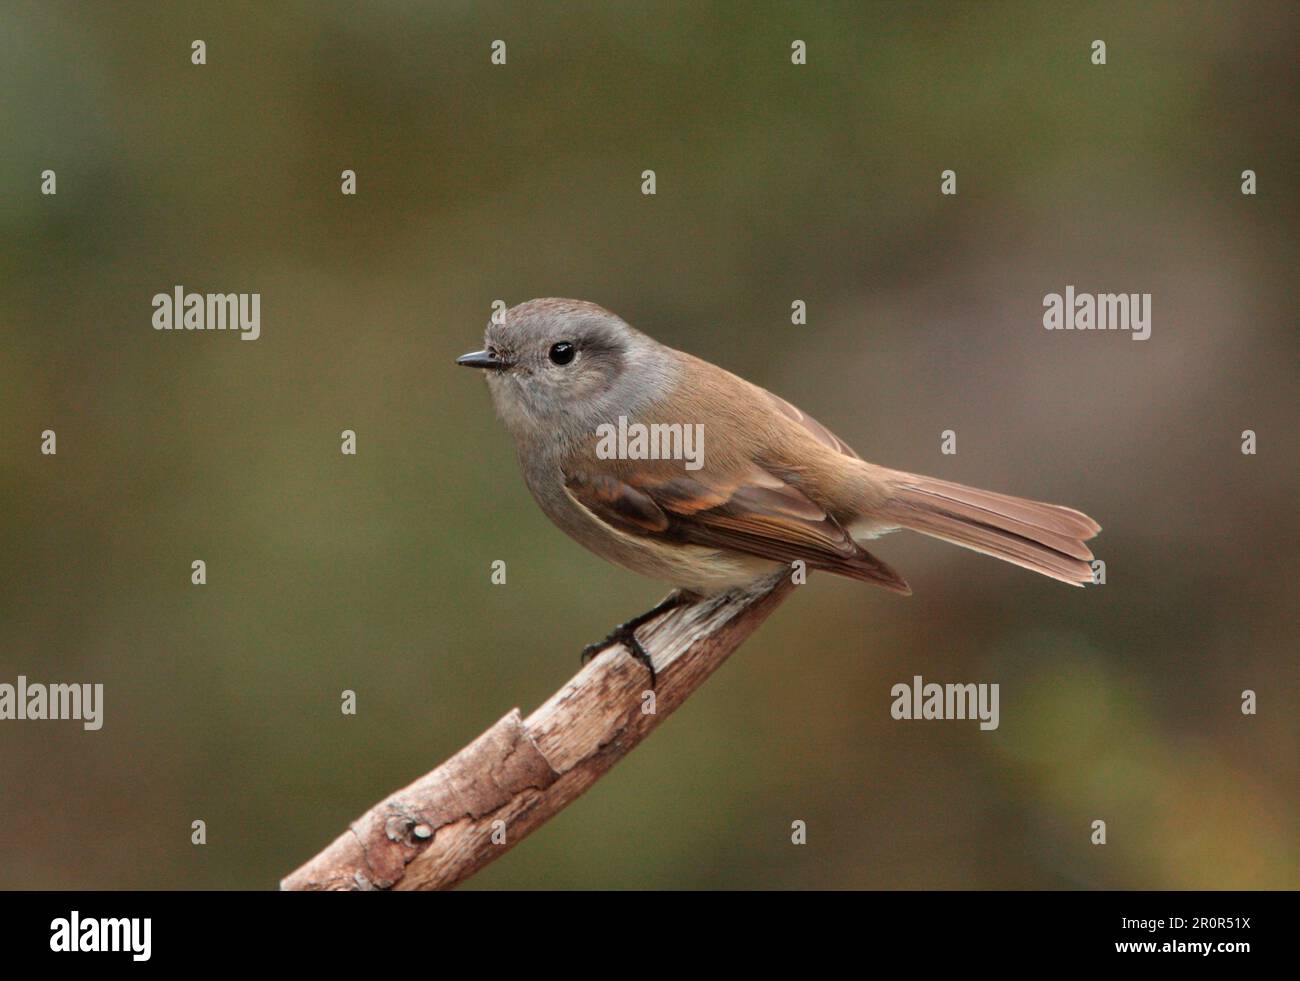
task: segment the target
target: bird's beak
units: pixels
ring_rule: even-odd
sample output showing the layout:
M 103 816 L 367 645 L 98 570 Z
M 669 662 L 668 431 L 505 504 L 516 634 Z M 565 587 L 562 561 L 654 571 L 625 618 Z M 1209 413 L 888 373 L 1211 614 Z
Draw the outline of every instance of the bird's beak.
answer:
M 494 370 L 503 370 L 508 364 L 494 353 L 487 350 L 482 350 L 463 355 L 456 359 L 456 364 L 463 366 Z

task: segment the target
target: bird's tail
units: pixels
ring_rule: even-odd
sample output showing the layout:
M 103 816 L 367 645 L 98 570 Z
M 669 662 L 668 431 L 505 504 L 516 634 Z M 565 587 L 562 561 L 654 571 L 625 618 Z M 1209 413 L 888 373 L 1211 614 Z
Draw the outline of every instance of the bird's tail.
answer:
M 1092 551 L 1083 543 L 1100 532 L 1100 526 L 1084 513 L 1066 507 L 1024 499 L 923 476 L 893 470 L 888 483 L 892 491 L 878 506 L 876 514 L 891 525 L 905 528 L 990 555 L 1075 586 L 1093 581 Z

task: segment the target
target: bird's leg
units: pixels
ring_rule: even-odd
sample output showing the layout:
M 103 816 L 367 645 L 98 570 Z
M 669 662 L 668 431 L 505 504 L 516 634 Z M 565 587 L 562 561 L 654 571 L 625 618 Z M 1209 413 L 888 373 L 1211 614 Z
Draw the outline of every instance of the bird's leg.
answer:
M 614 643 L 622 643 L 628 650 L 632 657 L 644 665 L 650 674 L 651 689 L 656 688 L 657 676 L 651 658 L 637 638 L 635 632 L 638 627 L 664 613 L 693 601 L 696 597 L 688 591 L 677 589 L 672 592 L 653 608 L 632 618 L 616 627 L 601 641 L 588 645 L 583 649 L 581 659 L 583 665 L 587 664 L 599 651 Z

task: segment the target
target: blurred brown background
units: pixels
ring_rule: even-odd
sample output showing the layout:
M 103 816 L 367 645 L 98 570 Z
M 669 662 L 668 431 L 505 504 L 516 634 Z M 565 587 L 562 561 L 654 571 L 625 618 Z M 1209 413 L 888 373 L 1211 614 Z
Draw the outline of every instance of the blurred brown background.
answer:
M 484 887 L 1297 887 L 1300 769 L 1297 735 L 1296 11 L 1293 4 L 436 4 L 412 3 L 5 3 L 0 34 L 0 407 L 0 681 L 103 682 L 106 725 L 95 734 L 72 722 L 0 722 L 0 887 L 271 887 L 372 803 L 456 750 L 515 705 L 529 712 L 576 669 L 580 647 L 660 597 L 660 587 L 604 565 L 553 529 L 531 502 L 481 381 L 451 363 L 478 343 L 492 303 L 555 294 L 599 301 L 642 329 L 783 393 L 879 463 L 1083 508 L 1101 522 L 1107 585 L 1079 591 L 937 542 L 894 535 L 876 550 L 912 581 L 912 598 L 816 576 L 664 728 L 569 810 L 469 884 Z M 262 293 L 262 338 L 153 331 L 151 297 L 179 283 L 194 291 Z M 912 678 L 1001 683 L 1001 728 L 890 720 L 890 685 Z M 1153 293 L 1153 337 L 1044 331 L 1042 297 L 1065 288 Z M 340 715 L 340 691 L 357 690 L 359 715 Z M 1089 845 L 1092 820 L 1107 820 L 1109 845 Z M 339 454 L 341 430 L 358 432 L 358 456 Z M 958 196 L 939 194 L 940 171 L 957 171 Z M 939 454 L 940 431 L 957 430 L 958 455 Z M 339 194 L 342 169 L 358 172 L 357 197 Z M 508 586 L 490 585 L 491 560 L 508 562 Z M 37 451 L 45 428 L 58 431 L 58 456 Z M 808 42 L 809 64 L 790 65 L 791 40 Z M 208 586 L 189 584 L 193 559 L 208 562 Z M 790 325 L 792 300 L 808 302 L 809 325 Z M 1259 715 L 1239 711 L 1244 688 L 1259 692 Z M 794 819 L 808 821 L 809 844 L 789 844 Z M 209 844 L 190 845 L 192 820 L 207 821 Z M 38 193 L 45 168 L 57 171 L 57 197 Z M 1258 455 L 1240 453 L 1241 430 L 1258 432 Z M 207 42 L 207 66 L 190 64 L 191 40 Z M 1108 65 L 1089 63 L 1092 40 L 1106 40 Z M 508 65 L 488 63 L 496 38 L 508 42 Z M 1246 168 L 1258 172 L 1259 195 L 1239 193 Z M 657 171 L 658 195 L 639 193 L 645 168 Z

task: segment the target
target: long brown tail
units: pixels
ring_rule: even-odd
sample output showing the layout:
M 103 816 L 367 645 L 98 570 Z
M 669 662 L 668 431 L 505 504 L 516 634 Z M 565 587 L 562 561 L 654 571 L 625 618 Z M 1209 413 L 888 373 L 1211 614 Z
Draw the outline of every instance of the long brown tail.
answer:
M 1100 526 L 1085 514 L 1069 508 L 996 493 L 923 476 L 895 471 L 892 475 L 893 494 L 880 506 L 878 513 L 893 524 L 993 556 L 1075 586 L 1092 581 L 1092 551 L 1083 543 L 1100 532 Z

